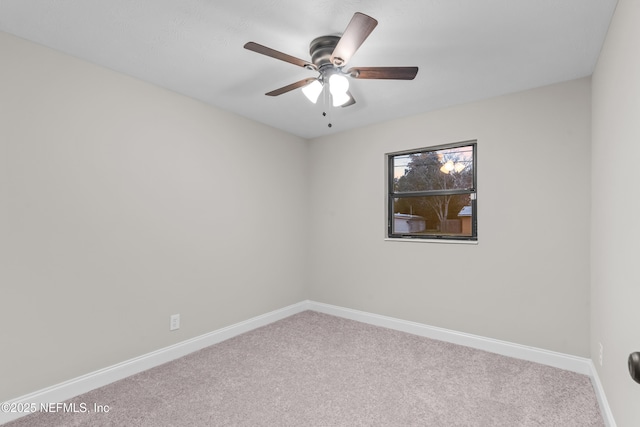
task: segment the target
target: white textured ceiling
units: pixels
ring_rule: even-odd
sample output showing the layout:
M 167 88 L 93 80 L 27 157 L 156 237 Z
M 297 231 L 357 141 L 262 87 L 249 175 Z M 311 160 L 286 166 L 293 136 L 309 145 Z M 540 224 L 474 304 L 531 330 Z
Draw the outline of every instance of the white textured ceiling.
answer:
M 617 0 L 275 0 L 0 0 L 0 30 L 198 99 L 207 103 L 306 138 L 318 136 L 457 104 L 591 75 Z M 302 59 L 309 59 L 309 42 L 317 36 L 342 33 L 355 11 L 377 18 L 379 24 L 346 66 L 419 66 L 419 73 L 414 81 L 351 80 L 351 90 L 358 103 L 346 109 L 310 104 L 299 89 L 277 97 L 268 97 L 263 94 L 317 73 L 243 49 L 245 42 L 253 41 Z M 329 129 L 323 109 L 329 113 L 333 127 Z

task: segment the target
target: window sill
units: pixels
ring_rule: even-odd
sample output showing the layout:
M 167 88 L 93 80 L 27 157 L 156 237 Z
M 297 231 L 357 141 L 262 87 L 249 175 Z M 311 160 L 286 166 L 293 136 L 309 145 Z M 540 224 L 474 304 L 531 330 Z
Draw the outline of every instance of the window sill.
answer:
M 427 243 L 444 244 L 452 244 L 473 245 L 477 245 L 479 241 L 475 240 L 458 240 L 436 239 L 430 239 L 408 238 L 385 238 L 384 241 L 397 242 Z

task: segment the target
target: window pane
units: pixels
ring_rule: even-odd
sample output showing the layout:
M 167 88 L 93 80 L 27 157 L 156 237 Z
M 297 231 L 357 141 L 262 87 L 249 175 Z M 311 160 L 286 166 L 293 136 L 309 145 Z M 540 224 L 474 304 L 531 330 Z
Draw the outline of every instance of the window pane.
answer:
M 439 190 L 474 189 L 473 156 L 473 145 L 461 147 L 392 156 L 393 171 L 394 193 Z
M 470 194 L 457 195 L 414 197 L 401 197 L 393 199 L 392 234 L 405 234 L 420 236 L 434 235 L 445 236 L 472 236 L 473 206 Z

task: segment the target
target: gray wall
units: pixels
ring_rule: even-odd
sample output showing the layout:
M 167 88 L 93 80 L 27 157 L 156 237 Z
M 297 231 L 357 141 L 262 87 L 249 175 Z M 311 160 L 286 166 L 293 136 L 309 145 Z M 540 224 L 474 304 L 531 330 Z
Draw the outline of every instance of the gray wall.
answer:
M 311 144 L 312 235 L 311 240 L 310 297 L 314 300 L 503 340 L 581 356 L 589 357 L 590 78 L 573 81 L 411 117 L 315 140 Z M 471 245 L 385 241 L 385 153 L 472 139 L 478 140 L 478 188 L 479 244 Z
M 303 300 L 306 256 L 308 142 L 164 90 L 0 33 L 0 249 L 0 379 L 1 402 Z M 181 313 L 182 328 L 169 333 L 169 315 Z
M 640 207 L 637 189 L 639 180 L 637 162 L 640 157 L 640 59 L 638 55 L 638 41 L 640 37 L 640 3 L 636 0 L 620 0 L 611 25 L 593 77 L 592 223 L 591 227 L 592 311 L 592 331 L 591 350 L 594 361 L 618 426 L 640 426 L 640 386 L 629 377 L 626 360 L 631 352 L 640 351 L 640 323 L 638 319 L 640 295 L 640 281 L 638 273 L 638 243 L 640 239 L 640 223 L 637 218 Z M 599 365 L 599 342 L 603 345 L 603 366 Z

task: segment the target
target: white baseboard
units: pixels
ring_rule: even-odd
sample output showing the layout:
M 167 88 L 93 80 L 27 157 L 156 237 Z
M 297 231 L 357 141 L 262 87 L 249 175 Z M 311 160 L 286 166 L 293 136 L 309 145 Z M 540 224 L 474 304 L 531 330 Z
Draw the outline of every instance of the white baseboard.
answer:
M 587 375 L 591 374 L 590 359 L 565 354 L 479 336 L 394 318 L 326 304 L 309 301 L 308 308 L 312 310 L 357 321 L 443 341 L 487 351 L 507 356 L 543 364 Z
M 600 381 L 598 373 L 596 367 L 591 360 L 591 379 L 601 411 L 604 420 L 607 427 L 615 427 L 617 426 L 613 416 L 613 414 L 609 405 L 605 394 L 604 389 Z
M 95 389 L 178 358 L 257 328 L 285 318 L 308 309 L 308 302 L 304 301 L 250 319 L 158 350 L 70 380 L 20 397 L 5 403 L 12 407 L 17 408 L 30 407 L 26 404 L 35 404 L 38 408 L 42 404 L 61 402 Z M 27 413 L 9 412 L 0 411 L 0 425 L 28 414 Z
M 604 420 L 608 427 L 616 427 L 615 423 L 595 368 L 590 359 L 565 354 L 469 334 L 347 308 L 307 300 L 250 319 L 123 362 L 29 394 L 5 403 L 19 408 L 27 404 L 42 404 L 65 401 L 76 396 L 186 355 L 193 352 L 306 310 L 310 310 L 443 341 L 530 361 L 590 376 L 600 405 Z M 0 411 L 0 425 L 27 414 L 23 413 L 9 413 Z

